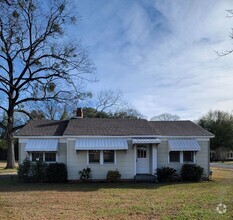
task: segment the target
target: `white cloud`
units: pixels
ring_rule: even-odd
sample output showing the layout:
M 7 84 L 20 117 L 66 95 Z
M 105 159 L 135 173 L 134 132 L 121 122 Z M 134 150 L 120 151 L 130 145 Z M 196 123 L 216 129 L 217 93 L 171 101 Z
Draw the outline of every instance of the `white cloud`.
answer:
M 226 18 L 226 9 L 231 9 L 231 1 L 207 1 L 154 1 L 154 3 L 150 1 L 109 1 L 104 4 L 85 1 L 80 1 L 84 13 L 80 34 L 85 37 L 84 42 L 90 46 L 91 53 L 98 69 L 99 83 L 91 87 L 96 90 L 106 88 L 119 88 L 125 92 L 125 97 L 145 115 L 149 117 L 166 112 L 180 115 L 182 119 L 196 119 L 210 109 L 220 109 L 230 111 L 233 107 L 233 56 L 219 58 L 214 51 L 232 47 L 232 43 L 228 35 L 233 20 Z

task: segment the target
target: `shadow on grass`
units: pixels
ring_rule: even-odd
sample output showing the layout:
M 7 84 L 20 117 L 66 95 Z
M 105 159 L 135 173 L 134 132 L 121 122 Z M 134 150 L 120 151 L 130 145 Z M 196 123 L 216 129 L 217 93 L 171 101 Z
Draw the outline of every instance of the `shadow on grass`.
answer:
M 157 189 L 165 186 L 195 184 L 201 184 L 199 183 L 182 182 L 158 183 L 147 183 L 125 182 L 116 183 L 98 182 L 76 183 L 68 184 L 70 183 L 59 184 L 37 183 L 23 183 L 18 181 L 18 179 L 17 175 L 13 175 L 15 176 L 5 176 L 0 178 L 0 192 L 7 192 L 40 191 L 45 191 L 72 192 L 72 191 L 77 192 L 77 191 L 84 192 L 97 191 L 103 189 L 117 189 L 121 190 L 134 189 L 141 189 L 146 190 Z

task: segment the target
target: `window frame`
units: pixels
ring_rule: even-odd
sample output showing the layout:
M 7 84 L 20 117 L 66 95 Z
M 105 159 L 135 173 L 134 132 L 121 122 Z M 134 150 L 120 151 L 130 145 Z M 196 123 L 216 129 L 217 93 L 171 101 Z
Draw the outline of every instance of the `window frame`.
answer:
M 146 145 L 138 145 L 137 148 L 137 158 L 140 159 L 144 159 L 148 158 L 148 154 L 147 156 L 148 152 L 148 150 Z
M 57 156 L 56 152 L 44 152 L 44 162 L 49 163 L 56 163 L 57 161 Z M 52 160 L 51 162 L 51 160 L 47 161 L 46 160 L 46 154 L 55 154 L 55 161 Z
M 35 151 L 31 152 L 28 152 L 29 156 L 30 163 L 31 162 L 33 162 L 33 163 L 37 161 L 35 160 L 33 161 L 32 158 L 33 160 L 32 155 L 34 153 L 42 153 L 43 156 L 41 157 L 43 158 L 42 161 L 42 162 L 47 163 L 57 163 L 58 161 L 58 153 L 53 151 L 45 151 L 47 152 L 43 151 Z M 45 161 L 45 154 L 47 153 L 55 153 L 56 157 L 55 161 Z
M 104 151 L 106 150 L 95 150 L 100 152 L 100 161 L 101 162 L 97 163 L 90 162 L 90 159 L 89 152 L 93 150 L 87 150 L 87 165 L 90 165 L 88 164 L 93 165 L 91 164 L 96 165 L 112 165 L 116 164 L 116 150 L 112 150 L 114 151 L 114 162 L 104 162 Z M 108 151 L 107 148 L 106 151 Z
M 188 152 L 186 151 L 169 151 L 168 154 L 168 164 L 174 164 L 172 163 L 177 164 L 185 164 L 183 163 L 195 164 L 196 162 L 196 151 L 188 151 L 193 153 L 193 160 L 192 162 L 184 161 L 184 152 Z M 179 158 L 179 162 L 176 162 L 170 161 L 170 152 L 179 152 L 180 157 Z
M 115 150 L 107 150 L 103 150 L 103 164 L 115 164 Z M 105 151 L 109 151 L 108 152 L 112 151 L 113 153 L 113 162 L 105 162 L 105 160 L 104 155 Z
M 192 163 L 190 164 L 195 163 L 195 151 L 183 151 L 183 163 Z M 186 153 L 188 152 L 191 153 L 192 161 L 186 161 L 184 160 L 185 154 Z
M 31 157 L 30 161 L 33 162 L 35 162 L 40 161 L 40 157 L 39 155 L 39 160 L 37 160 L 38 157 L 35 158 L 35 160 L 33 160 L 34 158 L 33 159 L 33 154 L 42 154 L 42 160 L 44 163 L 44 156 L 43 152 L 37 151 L 33 151 L 35 152 L 31 152 Z
M 168 162 L 171 163 L 177 163 L 175 164 L 181 163 L 181 151 L 169 151 L 168 158 Z M 170 153 L 172 152 L 179 153 L 179 161 L 171 161 L 171 158 Z
M 88 150 L 87 154 L 88 152 L 88 164 L 101 164 L 101 154 L 100 150 Z M 99 162 L 91 162 L 90 159 L 90 152 L 93 151 L 99 152 Z

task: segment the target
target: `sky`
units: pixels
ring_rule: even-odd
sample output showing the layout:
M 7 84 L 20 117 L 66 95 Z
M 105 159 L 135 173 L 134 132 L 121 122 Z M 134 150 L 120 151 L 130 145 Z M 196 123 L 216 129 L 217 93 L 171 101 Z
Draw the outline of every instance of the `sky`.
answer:
M 97 82 L 88 84 L 88 88 L 94 92 L 111 89 L 120 89 L 124 94 L 125 99 L 149 119 L 154 116 L 164 113 L 177 114 L 184 120 L 195 120 L 207 113 L 211 109 L 217 109 L 231 112 L 233 108 L 233 54 L 219 58 L 216 51 L 221 52 L 233 48 L 233 40 L 229 36 L 233 23 L 233 18 L 228 18 L 226 10 L 233 9 L 233 2 L 229 0 L 214 1 L 210 0 L 189 0 L 176 1 L 167 0 L 163 1 L 153 0 L 76 0 L 79 19 L 78 24 L 73 33 L 74 37 L 81 40 L 83 45 L 87 46 L 90 56 L 95 63 Z

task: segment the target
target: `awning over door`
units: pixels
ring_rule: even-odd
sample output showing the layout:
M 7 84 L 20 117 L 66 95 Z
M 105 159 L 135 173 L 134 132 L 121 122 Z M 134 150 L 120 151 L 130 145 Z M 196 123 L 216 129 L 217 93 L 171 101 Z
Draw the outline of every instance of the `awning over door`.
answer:
M 77 138 L 75 144 L 75 150 L 127 150 L 128 148 L 128 146 L 127 139 L 121 138 Z
M 29 152 L 36 151 L 45 151 L 43 152 L 51 151 L 56 152 L 58 149 L 58 139 L 28 139 L 28 140 L 25 147 L 25 151 Z
M 196 139 L 174 139 L 172 140 L 168 140 L 169 146 L 169 151 L 199 151 L 201 150 L 200 146 L 197 141 Z
M 158 144 L 162 142 L 158 139 L 156 138 L 133 138 L 132 141 L 133 144 Z

